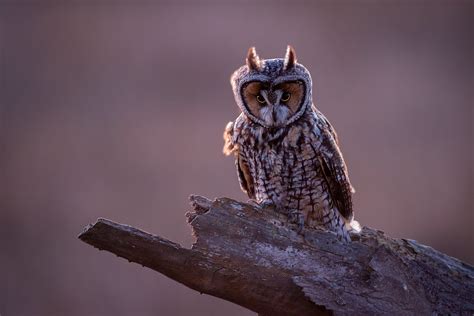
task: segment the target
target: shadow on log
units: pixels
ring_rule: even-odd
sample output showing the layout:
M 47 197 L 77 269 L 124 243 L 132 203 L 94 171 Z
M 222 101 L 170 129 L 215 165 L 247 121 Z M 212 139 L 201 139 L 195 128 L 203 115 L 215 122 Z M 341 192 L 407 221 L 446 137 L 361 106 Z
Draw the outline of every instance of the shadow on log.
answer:
M 352 235 L 353 243 L 341 243 L 333 233 L 320 230 L 305 230 L 303 235 L 297 233 L 281 214 L 259 209 L 224 197 L 212 201 L 200 196 L 190 196 L 194 210 L 186 214 L 197 239 L 190 250 L 180 245 L 129 226 L 102 219 L 87 227 L 79 236 L 81 240 L 101 250 L 106 250 L 126 259 L 157 271 L 195 290 L 236 303 L 262 315 L 308 315 L 383 314 L 397 315 L 410 314 L 454 314 L 471 315 L 474 311 L 474 267 L 411 240 L 389 238 L 383 232 L 364 227 L 360 234 Z

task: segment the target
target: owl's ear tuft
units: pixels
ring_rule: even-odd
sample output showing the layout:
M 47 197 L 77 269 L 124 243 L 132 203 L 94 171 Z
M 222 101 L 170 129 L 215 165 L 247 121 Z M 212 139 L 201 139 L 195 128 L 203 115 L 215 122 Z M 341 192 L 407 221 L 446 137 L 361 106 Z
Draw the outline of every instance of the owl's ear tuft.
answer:
M 261 62 L 259 56 L 257 55 L 255 47 L 250 47 L 248 51 L 246 59 L 246 63 L 249 69 L 252 70 L 260 70 L 261 64 Z
M 288 45 L 287 48 L 285 57 L 284 62 L 284 70 L 288 70 L 292 69 L 295 65 L 297 60 L 296 58 L 296 54 L 294 48 L 290 45 Z

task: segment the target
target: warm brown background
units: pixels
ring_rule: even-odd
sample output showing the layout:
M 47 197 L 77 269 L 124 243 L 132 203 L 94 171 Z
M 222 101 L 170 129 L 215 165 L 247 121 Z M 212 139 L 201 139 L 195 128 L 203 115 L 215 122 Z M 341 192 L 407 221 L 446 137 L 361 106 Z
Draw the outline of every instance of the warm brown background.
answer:
M 247 199 L 239 190 L 232 160 L 221 155 L 223 127 L 238 114 L 228 80 L 232 71 L 242 64 L 248 46 L 256 45 L 261 57 L 282 57 L 288 42 L 295 46 L 299 59 L 313 74 L 316 102 L 337 128 L 356 192 L 355 201 L 356 217 L 362 224 L 381 229 L 393 236 L 415 239 L 473 264 L 473 136 L 472 132 L 473 80 L 473 2 L 442 1 L 410 2 L 346 2 L 310 4 L 251 4 L 250 0 L 237 4 L 179 4 L 121 2 L 58 1 L 51 4 L 20 1 L 0 4 L 1 104 L 0 315 L 252 315 L 248 311 L 225 301 L 196 293 L 156 273 L 81 243 L 76 237 L 83 227 L 101 216 L 142 228 L 188 246 L 193 242 L 183 214 L 189 209 L 187 198 L 190 193 Z

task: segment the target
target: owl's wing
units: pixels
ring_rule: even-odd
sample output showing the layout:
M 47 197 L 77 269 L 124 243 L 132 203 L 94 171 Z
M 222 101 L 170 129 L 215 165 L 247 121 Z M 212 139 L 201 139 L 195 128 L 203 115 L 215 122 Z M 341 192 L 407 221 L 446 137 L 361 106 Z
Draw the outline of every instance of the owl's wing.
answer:
M 330 133 L 333 137 L 335 141 L 336 145 L 339 145 L 339 142 L 337 134 L 335 130 L 329 121 L 324 115 L 322 112 L 320 112 L 313 104 L 312 108 L 314 112 L 316 112 L 317 117 L 321 120 L 323 125 Z
M 235 162 L 239 181 L 241 189 L 252 199 L 255 199 L 255 195 L 254 182 L 249 169 L 246 157 L 244 155 L 236 144 L 234 132 L 234 122 L 229 122 L 226 127 L 224 133 L 224 146 L 223 151 L 225 155 L 235 154 Z
M 250 199 L 255 199 L 255 190 L 254 183 L 246 158 L 239 152 L 236 157 L 236 165 L 238 173 L 238 176 L 241 188 L 248 195 Z
M 322 167 L 323 174 L 333 202 L 338 209 L 341 215 L 347 219 L 352 221 L 353 215 L 352 196 L 353 190 L 349 178 L 346 165 L 335 139 L 332 131 L 335 131 L 326 119 L 321 121 L 318 125 L 321 132 L 321 145 L 318 154 L 318 158 Z

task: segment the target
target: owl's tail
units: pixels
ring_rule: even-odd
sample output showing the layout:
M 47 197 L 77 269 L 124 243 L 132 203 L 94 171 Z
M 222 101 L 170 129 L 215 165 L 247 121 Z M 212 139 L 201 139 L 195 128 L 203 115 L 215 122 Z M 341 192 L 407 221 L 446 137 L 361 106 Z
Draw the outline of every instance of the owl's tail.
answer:
M 337 209 L 332 209 L 328 215 L 329 222 L 325 222 L 325 226 L 329 226 L 328 228 L 333 231 L 343 240 L 347 242 L 351 241 L 350 233 L 358 233 L 361 231 L 361 227 L 359 223 L 353 219 L 349 219 L 351 220 L 345 218 L 339 213 Z

